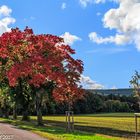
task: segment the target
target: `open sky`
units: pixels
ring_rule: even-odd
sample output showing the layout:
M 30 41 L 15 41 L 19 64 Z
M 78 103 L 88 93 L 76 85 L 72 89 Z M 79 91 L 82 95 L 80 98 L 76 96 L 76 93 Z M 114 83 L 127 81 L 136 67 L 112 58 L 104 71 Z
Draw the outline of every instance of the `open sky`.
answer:
M 140 9 L 140 0 L 0 0 L 0 34 L 6 31 L 10 31 L 10 28 L 18 27 L 22 30 L 27 26 L 33 29 L 36 34 L 52 34 L 64 37 L 66 43 L 76 50 L 76 55 L 73 57 L 80 59 L 84 62 L 84 71 L 81 80 L 83 84 L 86 88 L 127 88 L 130 86 L 129 82 L 135 70 L 140 70 L 140 15 L 139 17 Z

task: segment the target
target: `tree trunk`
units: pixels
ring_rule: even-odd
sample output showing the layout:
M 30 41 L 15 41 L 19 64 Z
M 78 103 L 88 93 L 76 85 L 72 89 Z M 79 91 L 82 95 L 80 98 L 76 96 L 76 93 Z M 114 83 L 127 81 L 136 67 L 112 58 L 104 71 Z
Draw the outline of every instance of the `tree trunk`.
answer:
M 3 109 L 4 113 L 4 116 L 5 118 L 9 118 L 9 106 L 7 104 L 6 99 L 4 99 L 4 111 Z
M 37 111 L 37 119 L 38 125 L 43 125 L 42 112 L 40 108 L 38 108 Z
M 71 105 L 69 100 L 68 105 L 68 111 L 71 111 Z
M 8 119 L 9 117 L 9 109 L 8 111 L 7 107 L 5 107 L 4 112 L 4 117 Z
M 8 120 L 9 116 L 9 112 L 7 110 L 5 113 L 5 118 L 7 118 Z
M 0 117 L 3 117 L 3 112 L 0 106 Z
M 30 120 L 28 108 L 29 108 L 29 102 L 28 102 L 24 100 L 23 105 L 23 109 L 24 109 L 22 113 L 23 117 L 22 115 L 22 121 L 29 121 Z M 24 98 L 23 91 L 22 79 L 20 79 L 19 82 L 19 86 L 20 90 L 21 98 Z
M 17 119 L 17 106 L 15 102 L 13 109 L 13 119 Z
M 24 110 L 23 112 L 22 121 L 30 121 L 30 119 L 28 110 Z
M 36 105 L 37 117 L 37 121 L 39 126 L 43 125 L 42 112 L 42 104 L 43 92 L 42 94 L 43 90 L 38 91 L 40 92 L 36 92 Z

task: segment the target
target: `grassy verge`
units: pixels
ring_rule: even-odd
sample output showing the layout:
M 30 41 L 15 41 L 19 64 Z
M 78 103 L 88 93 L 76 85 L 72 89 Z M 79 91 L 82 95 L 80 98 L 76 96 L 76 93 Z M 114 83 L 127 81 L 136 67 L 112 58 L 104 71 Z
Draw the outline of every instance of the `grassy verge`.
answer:
M 119 139 L 114 137 L 113 139 L 113 137 L 109 137 L 93 133 L 83 132 L 85 131 L 79 131 L 77 130 L 73 133 L 66 133 L 64 128 L 62 127 L 54 126 L 48 123 L 45 123 L 45 126 L 38 126 L 36 125 L 36 121 L 32 120 L 30 122 L 20 121 L 20 119 L 16 120 L 13 120 L 0 118 L 0 122 L 7 123 L 11 123 L 9 124 L 15 125 L 19 128 L 28 130 L 38 134 L 49 139 L 50 140 L 121 140 Z M 33 118 L 35 118 L 34 116 Z

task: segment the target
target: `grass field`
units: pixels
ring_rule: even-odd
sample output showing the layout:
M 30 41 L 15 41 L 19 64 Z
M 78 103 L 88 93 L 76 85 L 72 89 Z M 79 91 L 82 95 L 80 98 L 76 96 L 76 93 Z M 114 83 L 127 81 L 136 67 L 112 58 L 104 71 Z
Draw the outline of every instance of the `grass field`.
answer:
M 98 114 L 80 115 L 76 115 L 75 118 L 75 129 L 77 130 L 81 130 L 86 132 L 90 132 L 92 133 L 108 135 L 114 137 L 121 137 L 129 139 L 131 138 L 134 139 L 135 129 L 134 114 L 132 113 L 108 113 L 104 114 Z M 63 116 L 47 116 L 43 118 L 50 124 L 59 126 L 64 127 L 65 125 L 65 117 Z M 139 129 L 140 131 L 140 128 Z
M 59 140 L 117 140 L 130 139 L 134 139 L 135 126 L 134 125 L 134 114 L 132 113 L 107 113 L 105 114 L 95 114 L 81 115 L 77 115 L 74 117 L 75 121 L 75 130 L 76 130 L 74 134 L 70 134 L 65 132 L 65 116 L 47 116 L 43 117 L 44 121 L 46 125 L 45 127 L 36 127 L 35 123 L 36 121 L 36 117 L 31 117 L 32 121 L 28 123 L 19 121 L 14 121 L 10 120 L 11 122 L 9 123 L 13 123 L 17 125 L 22 128 L 27 129 L 39 134 L 40 135 L 47 137 L 50 139 Z

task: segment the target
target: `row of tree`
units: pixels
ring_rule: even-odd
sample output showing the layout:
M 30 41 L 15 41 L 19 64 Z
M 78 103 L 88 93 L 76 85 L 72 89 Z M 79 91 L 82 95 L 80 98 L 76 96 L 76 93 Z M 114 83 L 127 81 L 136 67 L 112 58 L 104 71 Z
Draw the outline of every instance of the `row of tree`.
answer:
M 73 109 L 74 113 L 78 114 L 82 114 L 89 113 L 87 114 L 93 113 L 110 112 L 138 112 L 140 111 L 138 102 L 137 97 L 134 97 L 134 95 L 129 96 L 111 95 L 113 94 L 106 96 L 102 95 L 98 93 L 94 93 L 86 92 L 85 96 L 84 94 L 84 99 L 80 99 L 75 102 L 73 106 Z M 44 115 L 49 114 L 64 114 L 68 107 L 67 108 L 67 103 L 60 103 L 60 104 L 53 102 L 49 101 L 47 107 L 49 108 L 44 107 Z
M 133 95 L 128 96 L 122 95 L 124 96 L 110 94 L 110 95 L 105 96 L 99 93 L 97 93 L 85 92 L 84 98 L 83 99 L 79 99 L 76 101 L 74 103 L 71 107 L 75 114 L 95 113 L 106 112 L 139 112 L 139 105 L 137 97 L 136 97 Z M 42 111 L 43 115 L 54 114 L 65 114 L 65 111 L 68 110 L 69 105 L 68 104 L 67 102 L 60 103 L 56 102 L 53 98 L 49 98 L 46 93 L 46 96 L 44 96 L 42 104 Z M 0 96 L 0 115 L 4 114 L 2 115 L 12 114 L 13 108 L 13 103 L 10 98 L 8 99 L 5 99 Z M 28 114 L 32 115 L 36 115 L 36 113 L 35 102 L 34 104 L 32 99 L 29 103 L 30 109 L 28 113 Z M 20 103 L 17 107 L 17 111 L 18 115 L 22 115 L 22 113 L 24 110 L 25 103 L 23 102 L 22 102 L 24 106 L 21 106 Z M 7 96 L 5 96 L 5 98 L 9 97 Z

